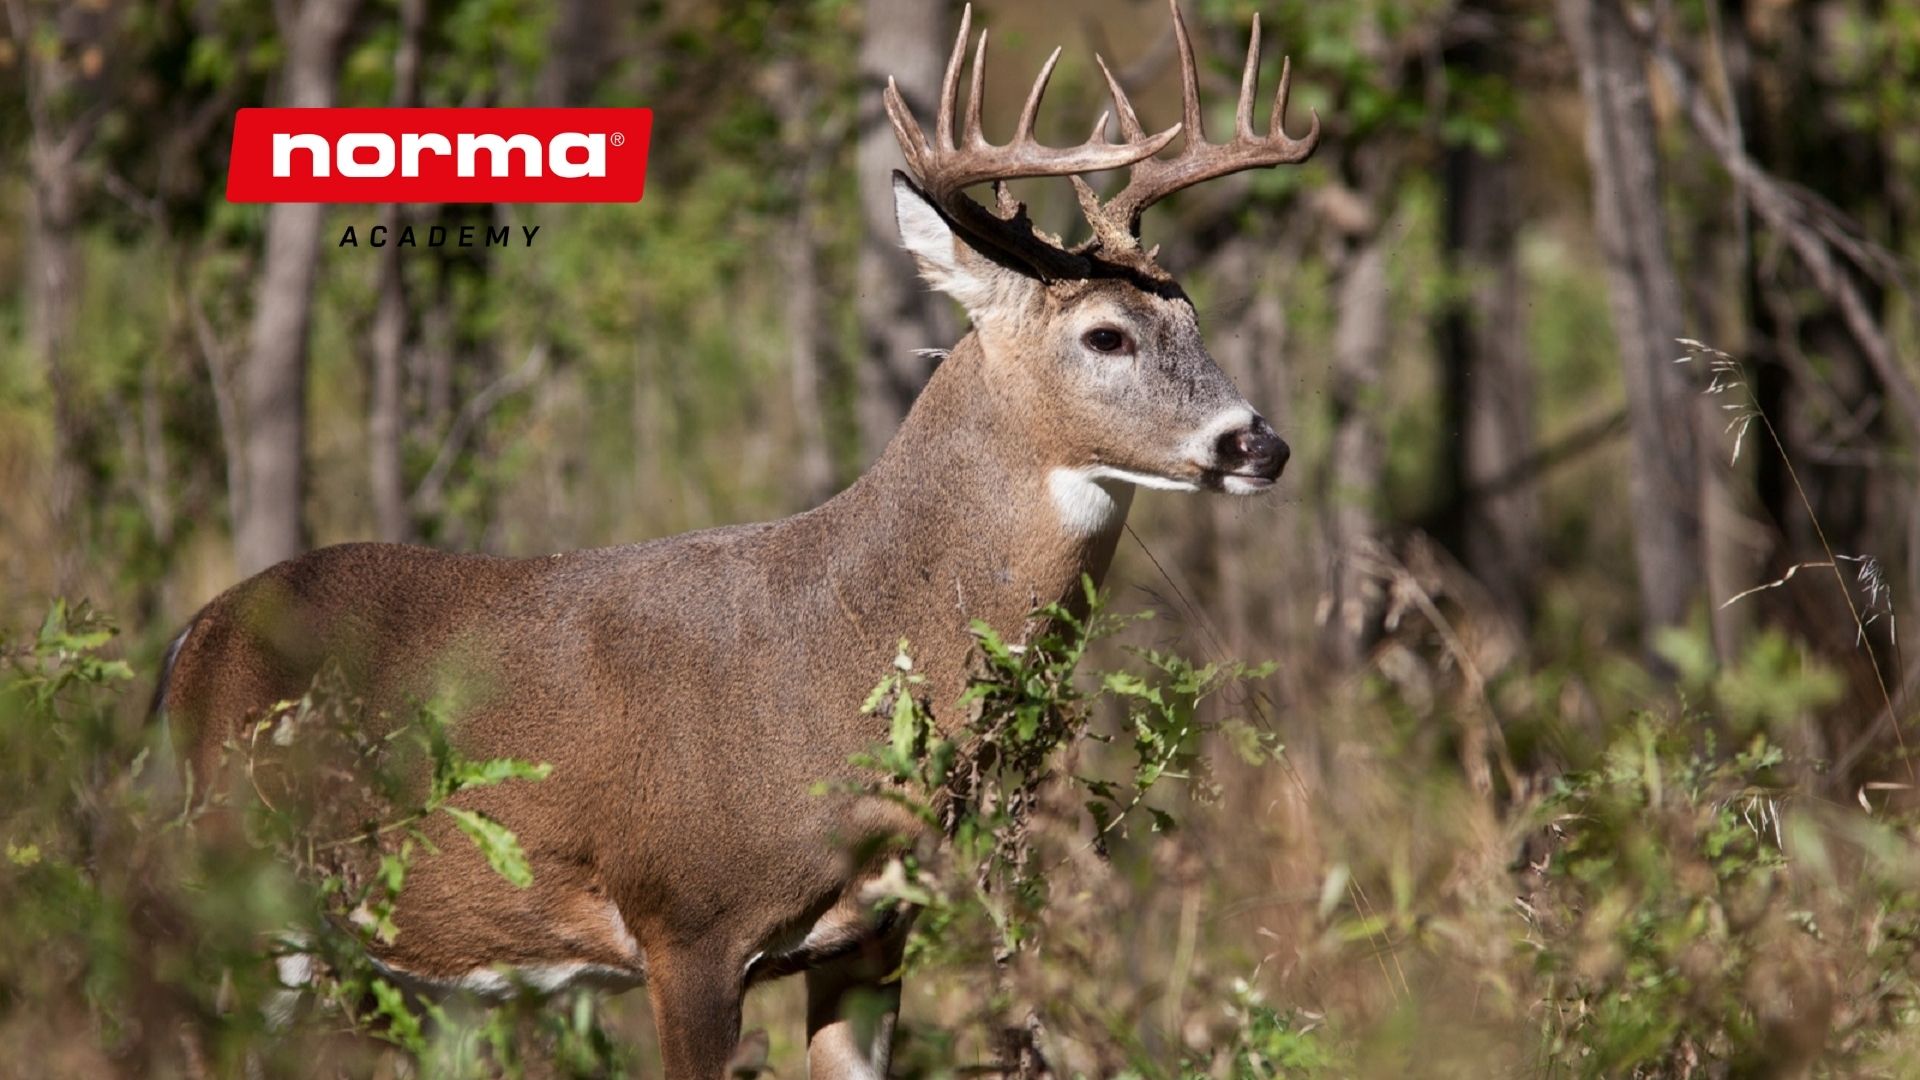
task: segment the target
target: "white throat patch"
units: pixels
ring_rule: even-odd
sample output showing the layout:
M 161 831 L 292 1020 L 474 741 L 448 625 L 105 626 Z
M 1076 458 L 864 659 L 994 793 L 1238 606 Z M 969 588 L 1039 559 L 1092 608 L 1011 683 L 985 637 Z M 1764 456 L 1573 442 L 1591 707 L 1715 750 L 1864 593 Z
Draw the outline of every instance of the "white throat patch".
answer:
M 1125 518 L 1136 485 L 1194 490 L 1194 486 L 1103 466 L 1080 468 L 1054 468 L 1048 478 L 1050 495 L 1062 526 L 1072 535 L 1084 537 L 1098 536 L 1117 528 Z

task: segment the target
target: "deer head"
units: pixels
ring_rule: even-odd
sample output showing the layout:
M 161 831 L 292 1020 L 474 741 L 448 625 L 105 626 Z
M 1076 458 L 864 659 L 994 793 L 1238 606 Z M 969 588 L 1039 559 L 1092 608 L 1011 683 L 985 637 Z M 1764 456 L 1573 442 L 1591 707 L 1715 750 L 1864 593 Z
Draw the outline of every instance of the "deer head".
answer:
M 1140 217 L 1147 207 L 1181 188 L 1240 170 L 1304 162 L 1319 142 L 1318 116 L 1301 140 L 1283 132 L 1291 66 L 1284 66 L 1265 136 L 1252 130 L 1259 54 L 1259 22 L 1254 19 L 1231 141 L 1209 144 L 1203 131 L 1192 43 L 1176 2 L 1171 4 L 1183 83 L 1183 120 L 1149 136 L 1103 59 L 1099 62 L 1113 99 L 1123 142 L 1107 140 L 1104 112 L 1083 144 L 1068 148 L 1043 147 L 1033 136 L 1033 123 L 1060 50 L 1056 49 L 1032 84 L 1011 143 L 993 146 L 980 130 L 987 34 L 979 34 L 964 121 L 956 136 L 957 91 L 972 18 L 967 8 L 943 80 L 934 135 L 929 140 L 891 79 L 884 100 L 911 174 L 894 173 L 896 210 L 901 236 L 929 284 L 956 299 L 967 310 L 1003 404 L 1028 418 L 1051 465 L 1054 495 L 1065 516 L 1083 515 L 1104 496 L 1093 488 L 1117 481 L 1158 488 L 1250 494 L 1270 488 L 1288 459 L 1288 447 L 1217 366 L 1202 341 L 1194 305 L 1139 240 Z M 1010 178 L 1064 176 L 1072 181 L 1092 236 L 1072 247 L 1038 229 L 1004 184 Z M 1081 174 L 1127 167 L 1128 185 L 1104 203 Z M 992 210 L 966 196 L 966 189 L 990 181 L 996 196 Z M 1155 157 L 1178 136 L 1185 141 L 1172 157 Z

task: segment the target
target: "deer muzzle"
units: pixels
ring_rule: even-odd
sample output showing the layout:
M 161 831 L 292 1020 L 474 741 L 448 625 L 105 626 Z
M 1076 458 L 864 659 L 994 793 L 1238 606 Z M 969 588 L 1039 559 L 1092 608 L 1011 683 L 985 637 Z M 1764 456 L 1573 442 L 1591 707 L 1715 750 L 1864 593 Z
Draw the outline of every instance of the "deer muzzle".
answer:
M 1278 480 L 1290 455 L 1290 449 L 1263 417 L 1255 414 L 1247 425 L 1224 432 L 1218 437 L 1214 449 L 1215 467 L 1221 488 L 1229 493 L 1248 494 L 1264 490 Z

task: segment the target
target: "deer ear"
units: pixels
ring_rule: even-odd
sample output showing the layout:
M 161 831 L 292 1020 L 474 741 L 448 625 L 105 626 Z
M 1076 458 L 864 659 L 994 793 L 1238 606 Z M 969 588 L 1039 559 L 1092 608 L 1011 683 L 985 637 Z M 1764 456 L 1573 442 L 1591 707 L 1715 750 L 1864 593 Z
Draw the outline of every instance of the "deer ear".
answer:
M 959 301 L 976 323 L 986 311 L 1012 298 L 1030 282 L 1028 278 L 997 263 L 970 247 L 954 230 L 942 213 L 901 172 L 895 171 L 893 181 L 896 218 L 903 245 L 913 256 L 926 283 Z

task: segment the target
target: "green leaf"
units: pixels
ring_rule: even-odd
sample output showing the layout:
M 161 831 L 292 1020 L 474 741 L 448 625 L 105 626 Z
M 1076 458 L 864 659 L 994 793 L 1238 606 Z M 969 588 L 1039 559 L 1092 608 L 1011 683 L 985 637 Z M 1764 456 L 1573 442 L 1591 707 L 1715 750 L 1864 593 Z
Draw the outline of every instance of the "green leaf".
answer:
M 896 700 L 893 711 L 891 727 L 891 746 L 895 754 L 904 759 L 910 757 L 918 740 L 920 728 L 916 707 L 911 695 L 903 691 Z
M 950 773 L 958 749 L 952 741 L 944 739 L 935 739 L 929 747 L 926 755 L 927 771 L 927 780 L 929 785 L 936 788 L 944 784 Z
M 981 620 L 975 619 L 970 622 L 970 631 L 977 639 L 988 658 L 998 663 L 1006 663 L 1012 660 L 1009 650 L 1001 636 L 988 624 Z
M 1390 925 L 1384 916 L 1375 915 L 1345 922 L 1336 928 L 1336 933 L 1341 940 L 1349 943 L 1371 939 L 1385 933 Z
M 863 703 L 861 709 L 862 713 L 872 713 L 876 712 L 887 694 L 894 688 L 896 681 L 894 677 L 890 675 L 879 682 L 872 690 Z
M 371 983 L 370 988 L 375 999 L 375 1012 L 390 1021 L 384 1036 L 403 1048 L 416 1055 L 425 1053 L 428 1047 L 423 1027 L 419 1018 L 408 1006 L 403 992 L 385 980 L 376 978 Z
M 491 786 L 512 779 L 538 781 L 546 779 L 551 773 L 553 767 L 545 762 L 537 764 L 510 758 L 499 758 L 482 761 L 459 760 L 452 763 L 447 771 L 454 791 L 471 787 Z
M 408 841 L 398 853 L 384 854 L 381 859 L 377 876 L 381 886 L 391 894 L 397 894 L 402 890 L 412 850 L 412 844 Z
M 1248 765 L 1260 765 L 1271 756 L 1277 757 L 1281 747 L 1268 735 L 1241 719 L 1230 719 L 1221 725 L 1220 730 L 1237 756 Z
M 42 648 L 58 634 L 63 632 L 66 621 L 67 604 L 63 598 L 55 598 L 49 606 L 37 634 L 37 641 Z
M 525 888 L 532 884 L 533 875 L 524 853 L 514 833 L 490 817 L 479 812 L 457 807 L 446 807 L 446 811 L 483 854 L 494 871 L 516 887 Z

